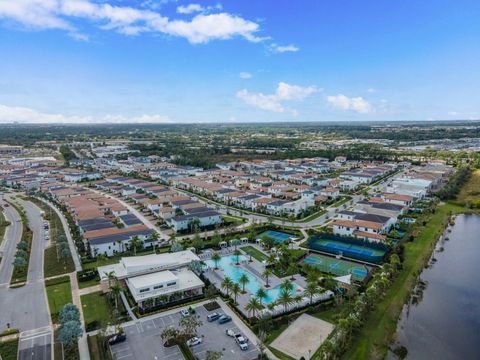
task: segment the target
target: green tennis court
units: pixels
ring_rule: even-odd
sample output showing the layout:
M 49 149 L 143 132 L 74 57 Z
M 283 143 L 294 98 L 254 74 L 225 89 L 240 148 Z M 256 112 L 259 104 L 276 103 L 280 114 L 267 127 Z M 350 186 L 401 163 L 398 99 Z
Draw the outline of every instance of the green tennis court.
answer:
M 364 281 L 369 274 L 372 269 L 372 267 L 355 263 L 349 261 L 326 256 L 319 254 L 311 254 L 304 259 L 303 262 L 317 267 L 323 272 L 332 274 L 337 276 L 341 276 L 345 275 L 352 274 L 353 280 L 360 281 Z
M 264 237 L 269 237 L 273 239 L 276 244 L 280 244 L 287 241 L 292 237 L 294 237 L 293 235 L 276 231 L 271 230 L 267 230 L 257 236 L 257 239 L 261 239 Z

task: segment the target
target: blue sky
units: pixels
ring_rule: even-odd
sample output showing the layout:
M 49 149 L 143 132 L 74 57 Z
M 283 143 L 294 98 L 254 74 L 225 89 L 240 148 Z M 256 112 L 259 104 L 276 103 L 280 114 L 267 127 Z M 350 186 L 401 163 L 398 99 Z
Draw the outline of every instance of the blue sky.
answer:
M 322 0 L 300 1 L 274 0 L 187 1 L 159 0 L 120 1 L 106 0 L 0 0 L 0 122 L 232 122 L 480 119 L 480 1 L 467 0 L 341 1 Z

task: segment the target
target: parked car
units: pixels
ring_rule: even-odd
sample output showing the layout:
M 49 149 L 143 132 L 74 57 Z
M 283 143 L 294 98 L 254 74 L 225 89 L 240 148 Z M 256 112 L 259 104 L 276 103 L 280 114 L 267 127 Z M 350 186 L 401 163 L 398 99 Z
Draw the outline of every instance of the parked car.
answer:
M 186 342 L 188 346 L 192 347 L 193 346 L 198 345 L 202 343 L 202 338 L 198 337 L 194 337 L 190 339 Z
M 225 315 L 221 315 L 218 319 L 218 323 L 220 324 L 223 324 L 231 321 L 233 319 L 229 316 L 224 314 Z
M 207 315 L 207 320 L 208 322 L 212 322 L 220 318 L 220 314 L 216 312 L 214 312 L 212 313 Z
M 182 317 L 186 317 L 190 315 L 190 313 L 188 309 L 182 309 L 180 312 L 180 313 Z
M 126 334 L 124 333 L 119 333 L 114 335 L 108 340 L 109 344 L 109 345 L 113 345 L 119 343 L 120 343 L 126 340 Z
M 235 337 L 235 339 L 241 350 L 243 351 L 247 350 L 249 346 L 248 345 L 248 340 L 241 334 L 236 334 Z
M 225 331 L 226 335 L 231 337 L 235 337 L 236 333 L 235 332 L 233 329 L 226 329 Z

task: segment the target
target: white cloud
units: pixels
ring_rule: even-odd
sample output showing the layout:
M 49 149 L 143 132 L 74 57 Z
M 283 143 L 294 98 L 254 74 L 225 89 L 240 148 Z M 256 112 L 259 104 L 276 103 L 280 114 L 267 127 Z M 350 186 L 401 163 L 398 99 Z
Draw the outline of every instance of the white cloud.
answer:
M 333 107 L 344 110 L 349 110 L 354 111 L 360 113 L 370 113 L 374 111 L 374 109 L 372 105 L 361 97 L 350 98 L 342 94 L 339 94 L 335 96 L 327 96 L 327 100 Z
M 296 116 L 297 110 L 286 107 L 281 103 L 284 101 L 301 101 L 312 94 L 319 91 L 315 86 L 303 87 L 296 85 L 292 85 L 282 82 L 280 82 L 274 94 L 252 93 L 245 89 L 241 90 L 236 93 L 236 96 L 248 104 L 267 111 L 278 112 L 291 112 Z
M 271 51 L 275 53 L 295 52 L 299 51 L 299 48 L 296 46 L 292 44 L 288 45 L 284 45 L 284 46 L 273 43 L 269 45 L 270 52 Z
M 186 6 L 182 5 L 178 7 L 177 8 L 177 13 L 184 14 L 190 14 L 196 12 L 202 12 L 204 9 L 204 7 L 199 4 L 195 4 L 193 3 Z
M 378 91 L 374 88 L 369 88 L 368 87 L 367 92 L 372 93 L 374 93 Z
M 252 74 L 248 72 L 240 72 L 239 75 L 240 78 L 243 79 L 250 79 L 252 78 Z
M 145 114 L 137 116 L 128 117 L 120 115 L 107 115 L 99 117 L 87 116 L 68 116 L 61 114 L 47 113 L 43 113 L 27 107 L 13 107 L 0 104 L 0 123 L 11 123 L 15 122 L 22 123 L 71 123 L 75 124 L 86 123 L 172 123 L 173 121 L 166 116 L 155 114 Z
M 58 29 L 65 30 L 75 38 L 85 40 L 87 36 L 74 25 L 74 19 L 82 19 L 91 21 L 104 30 L 113 30 L 125 35 L 136 35 L 147 32 L 164 34 L 186 38 L 191 43 L 206 43 L 210 41 L 219 39 L 223 40 L 241 36 L 251 42 L 259 42 L 267 38 L 255 35 L 261 30 L 258 23 L 225 12 L 210 14 L 198 14 L 189 21 L 170 19 L 149 8 L 137 8 L 126 6 L 117 6 L 106 3 L 97 3 L 90 0 L 0 0 L 0 18 L 12 20 L 23 25 L 28 29 Z M 210 10 L 221 10 L 221 5 L 206 8 Z

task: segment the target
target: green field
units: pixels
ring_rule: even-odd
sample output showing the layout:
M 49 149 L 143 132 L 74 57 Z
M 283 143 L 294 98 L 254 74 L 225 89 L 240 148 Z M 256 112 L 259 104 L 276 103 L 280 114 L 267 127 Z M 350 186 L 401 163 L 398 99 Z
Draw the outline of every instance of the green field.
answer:
M 0 341 L 0 358 L 3 360 L 17 360 L 18 346 L 19 339 L 15 339 L 14 340 L 3 342 Z
M 62 277 L 62 278 L 51 280 L 49 284 L 48 280 L 46 284 L 46 289 L 49 307 L 52 319 L 52 322 L 56 322 L 58 319 L 58 314 L 64 305 L 68 303 L 72 303 L 72 297 L 70 281 L 69 277 Z
M 240 248 L 240 249 L 257 260 L 261 262 L 267 258 L 267 256 L 263 253 L 254 247 L 252 246 L 244 246 Z
M 111 317 L 110 315 L 111 311 L 106 295 L 100 291 L 89 294 L 81 296 L 81 300 L 83 311 L 85 323 L 86 327 L 90 322 L 99 325 L 97 326 L 93 326 L 98 328 L 103 324 L 105 325 L 111 321 Z
M 2 243 L 6 229 L 9 224 L 9 223 L 6 219 L 2 211 L 0 211 L 0 244 Z
M 316 267 L 323 272 L 332 274 L 337 276 L 341 276 L 349 274 L 352 274 L 352 278 L 357 281 L 363 281 L 368 275 L 372 269 L 372 267 L 365 265 L 358 264 L 353 262 L 323 255 L 317 254 L 310 254 L 303 260 L 303 264 L 307 264 L 312 265 Z

